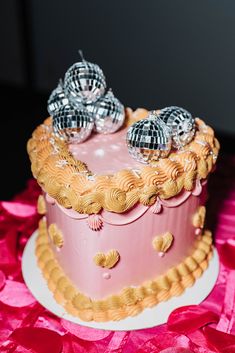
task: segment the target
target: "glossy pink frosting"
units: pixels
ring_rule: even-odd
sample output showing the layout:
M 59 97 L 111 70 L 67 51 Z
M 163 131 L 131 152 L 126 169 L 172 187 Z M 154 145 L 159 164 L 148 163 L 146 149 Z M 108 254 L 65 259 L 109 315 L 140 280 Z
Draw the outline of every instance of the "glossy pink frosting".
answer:
M 129 169 L 131 168 L 138 169 L 143 165 L 131 157 L 128 151 L 126 144 L 126 135 L 127 129 L 124 128 L 119 131 L 113 134 L 109 134 L 105 135 L 103 134 L 93 133 L 91 137 L 83 143 L 79 144 L 72 144 L 68 147 L 72 153 L 74 157 L 84 162 L 88 165 L 90 170 L 96 174 L 110 174 L 118 171 L 122 169 Z
M 202 186 L 198 183 L 193 193 L 185 192 L 167 201 L 158 200 L 162 207 L 155 207 L 158 213 L 154 213 L 154 207 L 147 207 L 140 205 L 123 214 L 117 214 L 109 212 L 104 212 L 97 218 L 102 220 L 102 227 L 98 230 L 92 230 L 88 224 L 88 215 L 80 215 L 73 211 L 64 209 L 52 200 L 47 198 L 47 224 L 56 223 L 64 236 L 64 245 L 59 251 L 52 245 L 57 258 L 65 273 L 74 283 L 80 291 L 94 299 L 100 299 L 112 294 L 117 293 L 127 286 L 137 286 L 162 274 L 171 267 L 176 265 L 192 252 L 192 248 L 195 240 L 195 229 L 192 224 L 192 217 L 199 205 L 205 204 L 206 196 L 206 186 Z M 94 263 L 93 258 L 98 252 L 107 252 L 112 249 L 118 250 L 121 259 L 114 268 L 110 269 L 101 268 Z M 152 246 L 153 237 L 170 231 L 174 237 L 173 245 L 162 258 Z

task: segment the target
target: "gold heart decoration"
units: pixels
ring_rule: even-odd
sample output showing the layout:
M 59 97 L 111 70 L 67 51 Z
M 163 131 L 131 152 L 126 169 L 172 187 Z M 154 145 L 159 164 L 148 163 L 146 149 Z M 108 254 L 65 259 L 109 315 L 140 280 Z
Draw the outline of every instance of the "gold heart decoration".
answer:
M 96 254 L 93 259 L 96 265 L 102 267 L 110 269 L 114 267 L 116 265 L 120 258 L 120 256 L 117 250 L 109 250 L 106 254 L 101 252 Z
M 157 252 L 161 253 L 165 253 L 168 251 L 172 244 L 174 239 L 173 235 L 169 232 L 164 233 L 155 237 L 154 238 L 152 242 L 153 247 Z

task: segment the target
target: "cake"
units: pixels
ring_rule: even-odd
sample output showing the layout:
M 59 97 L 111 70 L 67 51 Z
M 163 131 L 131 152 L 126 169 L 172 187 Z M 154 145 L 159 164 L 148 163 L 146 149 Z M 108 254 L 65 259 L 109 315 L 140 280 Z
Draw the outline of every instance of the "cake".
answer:
M 146 164 L 138 158 L 133 158 L 133 150 L 130 154 L 126 142 L 127 134 L 132 126 L 148 119 L 149 113 L 146 109 L 133 110 L 126 107 L 123 117 L 122 125 L 117 127 L 112 133 L 100 133 L 91 129 L 90 133 L 82 141 L 70 140 L 61 137 L 55 129 L 54 117 L 47 118 L 33 133 L 27 146 L 32 166 L 32 172 L 43 191 L 38 200 L 38 211 L 42 216 L 40 221 L 35 251 L 38 265 L 56 301 L 63 306 L 68 313 L 85 321 L 101 321 L 120 320 L 137 314 L 175 296 L 181 295 L 187 287 L 193 286 L 196 280 L 203 274 L 213 254 L 212 233 L 204 228 L 207 194 L 207 180 L 214 167 L 219 149 L 219 144 L 212 129 L 199 118 L 194 119 L 194 133 L 182 148 L 171 147 L 167 154 L 155 154 L 155 158 L 144 155 Z M 162 110 L 156 110 L 156 116 L 161 116 Z

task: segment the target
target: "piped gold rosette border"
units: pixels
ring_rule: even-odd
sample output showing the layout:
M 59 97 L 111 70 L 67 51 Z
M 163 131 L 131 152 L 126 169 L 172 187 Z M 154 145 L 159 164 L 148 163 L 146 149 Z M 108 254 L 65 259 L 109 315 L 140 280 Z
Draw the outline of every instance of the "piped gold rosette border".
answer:
M 93 175 L 86 164 L 74 158 L 70 152 L 66 143 L 55 136 L 52 130 L 52 120 L 49 118 L 33 132 L 32 138 L 28 142 L 27 147 L 31 162 L 32 173 L 42 188 L 62 206 L 66 208 L 71 208 L 80 213 L 91 214 L 98 214 L 102 209 L 118 213 L 125 212 L 139 202 L 144 205 L 149 206 L 153 204 L 158 196 L 163 199 L 173 197 L 180 193 L 182 189 L 190 191 L 194 188 L 196 179 L 205 179 L 212 169 L 216 161 L 219 149 L 219 142 L 214 136 L 214 131 L 200 119 L 196 118 L 197 131 L 193 141 L 180 151 L 173 151 L 167 158 L 161 159 L 152 166 L 141 166 L 139 171 L 127 170 L 122 170 L 112 175 Z M 127 112 L 127 121 L 128 125 L 139 119 L 144 117 L 144 110 L 140 109 L 133 113 L 129 108 Z
M 192 286 L 198 277 L 199 278 L 207 267 L 212 255 L 212 239 L 210 231 L 204 231 L 203 235 L 198 236 L 192 255 L 185 258 L 183 262 L 167 271 L 164 275 L 160 276 L 153 280 L 145 282 L 142 286 L 124 288 L 121 292 L 116 295 L 112 295 L 102 300 L 93 300 L 78 291 L 66 276 L 55 258 L 54 254 L 50 247 L 47 229 L 46 220 L 42 219 L 39 225 L 39 233 L 36 242 L 36 247 L 35 251 L 38 264 L 47 283 L 49 288 L 53 293 L 55 300 L 64 307 L 67 312 L 74 316 L 78 317 L 84 321 L 93 321 L 102 322 L 111 320 L 116 321 L 123 319 L 129 316 L 134 316 L 138 314 L 146 308 L 150 308 L 163 301 L 166 301 L 172 297 L 181 295 L 187 287 Z

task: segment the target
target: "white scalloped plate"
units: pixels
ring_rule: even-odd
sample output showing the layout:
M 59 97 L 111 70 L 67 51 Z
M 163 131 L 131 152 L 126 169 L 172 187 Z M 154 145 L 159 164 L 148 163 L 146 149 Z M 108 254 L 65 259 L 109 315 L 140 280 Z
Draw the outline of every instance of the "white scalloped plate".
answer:
M 41 305 L 56 315 L 62 318 L 81 325 L 97 329 L 112 330 L 133 330 L 153 327 L 165 323 L 173 310 L 181 306 L 197 304 L 201 303 L 209 294 L 212 290 L 216 282 L 219 271 L 219 260 L 217 251 L 215 250 L 212 258 L 207 269 L 203 274 L 202 277 L 197 280 L 193 287 L 187 288 L 181 296 L 172 298 L 166 302 L 163 302 L 150 309 L 148 308 L 138 315 L 134 317 L 129 317 L 123 320 L 100 323 L 92 321 L 90 322 L 85 322 L 76 317 L 71 316 L 70 314 L 66 313 L 64 308 L 56 302 L 47 286 L 46 282 L 42 275 L 40 270 L 37 265 L 35 253 L 35 242 L 37 234 L 37 231 L 33 233 L 25 248 L 22 259 L 22 271 L 25 282 L 31 292 Z

